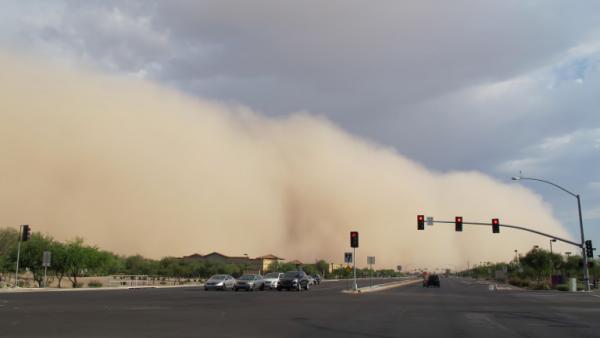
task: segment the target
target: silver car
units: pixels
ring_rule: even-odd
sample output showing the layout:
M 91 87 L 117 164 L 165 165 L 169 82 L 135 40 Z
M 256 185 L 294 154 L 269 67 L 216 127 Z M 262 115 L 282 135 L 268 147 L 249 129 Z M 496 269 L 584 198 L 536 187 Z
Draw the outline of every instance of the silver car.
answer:
M 261 290 L 261 291 L 265 289 L 265 283 L 262 276 L 259 274 L 249 274 L 241 276 L 237 279 L 233 291 L 237 291 L 241 289 L 248 291 Z
M 268 288 L 272 289 L 276 289 L 279 282 L 280 278 L 282 278 L 284 274 L 280 272 L 270 272 L 272 273 L 267 273 L 264 277 L 265 287 Z
M 227 275 L 219 274 L 221 275 L 214 275 L 207 280 L 204 284 L 204 290 L 221 290 L 234 289 L 236 280 L 233 276 Z

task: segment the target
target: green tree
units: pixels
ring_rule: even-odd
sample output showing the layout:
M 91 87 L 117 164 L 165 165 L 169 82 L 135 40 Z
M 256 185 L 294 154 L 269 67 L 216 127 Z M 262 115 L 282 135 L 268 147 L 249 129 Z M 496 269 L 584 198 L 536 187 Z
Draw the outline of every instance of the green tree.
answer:
M 67 265 L 68 277 L 74 287 L 79 287 L 79 283 L 77 282 L 77 278 L 89 274 L 95 273 L 102 267 L 105 262 L 106 256 L 102 255 L 99 250 L 95 247 L 84 245 L 83 239 L 77 237 L 76 239 L 67 243 L 66 245 Z
M 28 241 L 22 243 L 20 257 L 20 266 L 27 268 L 32 272 L 34 280 L 37 282 L 39 287 L 43 287 L 44 277 L 44 267 L 42 266 L 43 258 L 43 251 L 51 251 L 52 245 L 54 241 L 52 237 L 38 233 L 33 233 L 31 237 Z
M 6 274 L 14 274 L 16 266 L 16 259 L 12 259 L 12 253 L 15 252 L 16 253 L 19 236 L 19 231 L 14 228 L 2 228 L 0 231 L 0 281 L 6 280 Z M 13 256 L 16 257 L 16 254 Z
M 68 256 L 67 252 L 66 245 L 60 242 L 53 242 L 51 246 L 50 250 L 52 254 L 51 268 L 55 275 L 58 281 L 58 287 L 61 288 L 62 279 L 68 274 L 69 268 Z
M 528 269 L 531 274 L 535 277 L 537 281 L 537 285 L 540 286 L 541 282 L 544 277 L 548 277 L 552 270 L 553 264 L 553 260 L 551 255 L 548 251 L 538 248 L 534 248 L 521 258 L 521 263 L 525 269 Z
M 329 263 L 324 260 L 318 260 L 315 265 L 315 266 L 318 271 L 320 275 L 325 276 L 327 273 L 329 269 Z

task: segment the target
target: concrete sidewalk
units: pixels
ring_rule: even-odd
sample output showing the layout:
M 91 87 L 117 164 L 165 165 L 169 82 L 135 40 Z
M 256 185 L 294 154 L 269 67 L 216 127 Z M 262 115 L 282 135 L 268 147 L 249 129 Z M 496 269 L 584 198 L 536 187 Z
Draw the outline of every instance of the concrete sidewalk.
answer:
M 105 287 L 91 288 L 0 288 L 0 294 L 19 293 L 27 293 L 50 292 L 77 292 L 94 291 L 129 290 L 141 289 L 162 288 L 172 288 L 195 287 L 203 287 L 205 284 L 186 284 L 184 285 L 160 285 L 130 286 Z

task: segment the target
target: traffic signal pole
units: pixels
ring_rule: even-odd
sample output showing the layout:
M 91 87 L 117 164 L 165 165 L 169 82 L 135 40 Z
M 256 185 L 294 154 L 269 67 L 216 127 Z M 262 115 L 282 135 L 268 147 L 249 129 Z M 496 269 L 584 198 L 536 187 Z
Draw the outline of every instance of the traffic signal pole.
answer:
M 520 175 L 512 178 L 512 180 L 516 181 L 527 180 L 535 181 L 545 183 L 553 186 L 563 191 L 577 199 L 579 223 L 580 227 L 581 243 L 576 245 L 582 249 L 583 267 L 584 280 L 586 291 L 591 291 L 589 280 L 589 271 L 587 263 L 588 261 L 586 253 L 584 247 L 585 240 L 583 224 L 581 206 L 581 202 L 580 195 L 574 193 L 555 183 L 546 180 L 528 177 L 523 177 L 521 173 Z
M 20 249 L 22 238 L 23 225 L 20 225 L 19 230 L 18 246 L 17 257 L 16 267 L 15 278 L 15 287 L 18 287 L 18 277 L 19 265 L 20 253 Z
M 353 248 L 353 273 L 354 277 L 353 286 L 354 290 L 357 291 L 357 284 L 356 267 L 356 248 Z
M 553 239 L 554 239 L 576 246 L 581 248 L 582 244 L 575 242 L 556 236 L 539 231 L 527 228 L 520 226 L 504 224 L 499 223 L 498 226 L 501 227 L 511 228 L 525 231 L 533 233 Z M 490 223 L 472 222 L 464 222 L 463 220 L 462 224 L 476 225 L 483 226 L 494 226 Z M 433 221 L 433 223 L 440 223 L 455 224 L 455 221 Z
M 578 212 L 580 229 L 581 241 L 581 247 L 583 260 L 584 276 L 584 281 L 587 291 L 591 291 L 589 279 L 589 275 L 588 262 L 586 251 L 584 247 L 585 240 L 582 216 L 581 205 L 581 201 L 578 193 L 576 196 L 578 207 Z

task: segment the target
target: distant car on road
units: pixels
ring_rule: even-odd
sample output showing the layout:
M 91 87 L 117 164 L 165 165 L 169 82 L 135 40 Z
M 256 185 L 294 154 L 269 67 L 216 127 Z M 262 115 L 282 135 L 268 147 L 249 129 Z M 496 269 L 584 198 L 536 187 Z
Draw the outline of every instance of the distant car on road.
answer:
M 214 275 L 207 280 L 204 284 L 204 289 L 209 290 L 213 289 L 216 290 L 220 290 L 233 289 L 235 282 L 235 278 L 229 275 L 219 274 L 221 275 Z
M 265 287 L 268 288 L 272 289 L 276 289 L 278 285 L 280 280 L 283 276 L 284 274 L 280 272 L 270 272 L 272 273 L 267 273 L 264 277 Z
M 310 286 L 309 276 L 303 271 L 289 271 L 284 274 L 285 275 L 281 278 L 276 290 L 280 291 L 284 289 L 288 290 L 295 290 L 299 291 L 303 289 L 305 290 L 309 290 Z
M 317 274 L 313 275 L 312 277 L 314 281 L 314 284 L 319 285 L 321 281 L 321 276 Z
M 259 274 L 246 274 L 237 279 L 233 290 L 236 291 L 243 289 L 247 291 L 261 290 L 261 291 L 265 289 L 265 283 L 263 277 Z
M 440 280 L 438 275 L 434 274 L 431 275 L 429 275 L 425 280 L 424 278 L 423 286 L 426 287 L 440 287 Z

